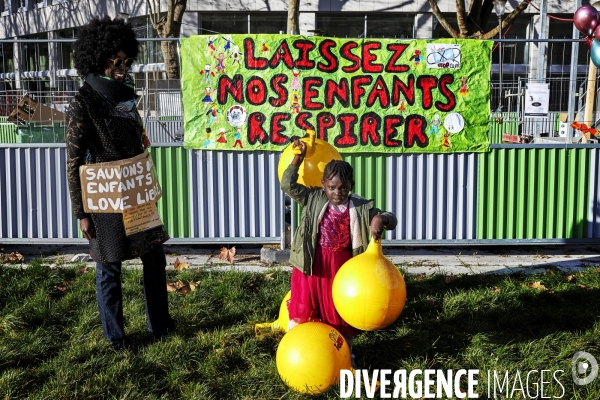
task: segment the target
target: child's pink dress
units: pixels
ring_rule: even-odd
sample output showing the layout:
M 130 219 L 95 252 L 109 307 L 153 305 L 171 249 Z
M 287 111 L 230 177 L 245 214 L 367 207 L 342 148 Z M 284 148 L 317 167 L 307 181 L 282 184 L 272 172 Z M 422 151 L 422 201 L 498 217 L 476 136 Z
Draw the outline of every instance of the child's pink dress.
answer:
M 338 211 L 330 204 L 327 208 L 319 225 L 319 232 L 318 243 L 316 247 L 313 268 L 313 275 L 308 276 L 296 268 L 292 271 L 291 286 L 291 296 L 288 306 L 290 320 L 301 323 L 313 320 L 319 320 L 335 328 L 346 338 L 357 335 L 360 331 L 347 324 L 340 316 L 335 308 L 332 296 L 332 286 L 335 275 L 344 263 L 352 257 L 351 245 L 349 208 L 347 202 L 344 210 Z

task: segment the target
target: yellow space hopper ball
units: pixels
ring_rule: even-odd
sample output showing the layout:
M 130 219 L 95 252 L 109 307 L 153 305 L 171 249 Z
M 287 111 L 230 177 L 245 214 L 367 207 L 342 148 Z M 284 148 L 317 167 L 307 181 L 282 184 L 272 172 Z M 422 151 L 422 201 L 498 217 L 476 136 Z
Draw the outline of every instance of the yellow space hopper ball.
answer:
M 281 302 L 278 319 L 273 322 L 261 323 L 255 325 L 255 331 L 257 334 L 264 329 L 271 329 L 271 331 L 287 331 L 288 327 L 289 318 L 289 314 L 287 306 L 287 302 L 291 296 L 291 291 L 288 291 Z
M 298 183 L 308 187 L 315 186 L 321 186 L 321 182 L 326 164 L 333 160 L 342 160 L 342 158 L 337 150 L 331 144 L 316 137 L 315 131 L 311 130 L 306 130 L 308 137 L 300 138 L 301 141 L 307 144 L 306 155 L 302 163 L 299 168 L 299 174 Z M 300 149 L 294 148 L 294 143 L 291 143 L 282 153 L 278 166 L 278 174 L 280 182 L 284 172 L 291 163 L 295 155 L 300 153 Z
M 350 349 L 345 339 L 335 328 L 320 322 L 306 322 L 296 326 L 286 333 L 279 344 L 276 354 L 276 366 L 282 380 L 293 390 L 300 393 L 317 394 L 324 392 L 331 386 L 339 382 L 341 369 L 351 370 L 351 354 Z
M 394 265 L 383 254 L 380 240 L 372 239 L 365 252 L 352 258 L 342 265 L 334 279 L 332 289 L 332 295 L 335 307 L 340 315 L 347 323 L 356 328 L 367 331 L 371 331 L 385 328 L 394 322 L 402 312 L 406 299 L 406 288 L 403 276 Z

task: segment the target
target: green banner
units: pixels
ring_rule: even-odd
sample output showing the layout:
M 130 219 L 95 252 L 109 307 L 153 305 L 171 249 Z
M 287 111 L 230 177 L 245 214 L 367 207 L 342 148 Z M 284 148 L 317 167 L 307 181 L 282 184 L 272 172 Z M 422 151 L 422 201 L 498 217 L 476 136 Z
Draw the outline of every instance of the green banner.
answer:
M 184 144 L 187 149 L 248 150 L 267 150 L 282 151 L 290 142 L 292 136 L 304 136 L 307 129 L 315 130 L 318 137 L 330 143 L 341 152 L 374 152 L 395 153 L 489 151 L 489 143 L 491 41 L 458 39 L 420 40 L 371 39 L 359 40 L 285 35 L 212 35 L 181 38 L 182 82 L 184 117 Z

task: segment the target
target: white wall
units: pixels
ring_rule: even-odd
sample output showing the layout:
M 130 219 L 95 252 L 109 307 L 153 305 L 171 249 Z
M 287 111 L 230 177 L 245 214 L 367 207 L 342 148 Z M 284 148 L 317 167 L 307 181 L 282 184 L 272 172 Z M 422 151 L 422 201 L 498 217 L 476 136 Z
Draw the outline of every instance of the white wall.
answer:
M 94 16 L 115 16 L 119 12 L 127 12 L 132 18 L 147 15 L 145 0 L 125 0 L 109 1 L 87 0 L 72 0 L 38 9 L 8 15 L 0 17 L 0 39 L 22 36 L 37 33 L 71 28 L 83 25 Z M 431 12 L 428 0 L 300 0 L 300 13 L 329 12 L 405 12 L 427 14 Z M 188 0 L 186 12 L 219 11 L 287 11 L 287 0 Z M 548 13 L 574 13 L 575 0 L 561 1 L 548 1 Z M 455 12 L 456 0 L 438 0 L 438 6 L 442 12 L 449 13 Z M 307 16 L 300 19 L 305 30 L 310 28 L 310 19 L 315 17 Z M 520 0 L 509 0 L 506 11 L 509 12 L 520 3 Z M 537 10 L 530 6 L 525 12 L 529 14 L 538 14 Z M 418 37 L 424 37 L 424 30 L 417 26 Z M 162 0 L 162 10 L 166 10 L 166 1 Z

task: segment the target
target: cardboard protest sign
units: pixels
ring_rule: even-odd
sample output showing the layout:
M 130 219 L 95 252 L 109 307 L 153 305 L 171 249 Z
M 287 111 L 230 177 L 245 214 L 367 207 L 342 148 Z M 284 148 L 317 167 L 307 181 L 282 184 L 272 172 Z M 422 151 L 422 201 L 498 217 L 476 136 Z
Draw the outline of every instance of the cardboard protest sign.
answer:
M 130 208 L 123 211 L 123 217 L 126 233 L 127 236 L 153 228 L 162 225 L 162 223 L 156 206 L 156 202 L 148 202 L 150 203 L 145 203 L 139 206 Z
M 127 236 L 162 224 L 156 208 L 156 201 L 161 198 L 162 194 L 157 175 L 150 153 L 147 151 L 139 155 L 128 159 L 111 162 L 84 165 L 80 167 L 80 177 L 84 210 L 89 213 L 123 213 Z
M 293 136 L 304 136 L 306 129 L 315 130 L 318 138 L 328 142 L 340 152 L 368 152 L 401 153 L 489 151 L 490 83 L 492 41 L 465 39 L 413 40 L 395 39 L 343 39 L 318 36 L 308 37 L 294 35 L 248 34 L 228 35 L 212 34 L 181 39 L 182 77 L 182 95 L 184 110 L 185 147 L 190 149 L 247 151 L 260 150 L 282 151 L 288 146 Z

